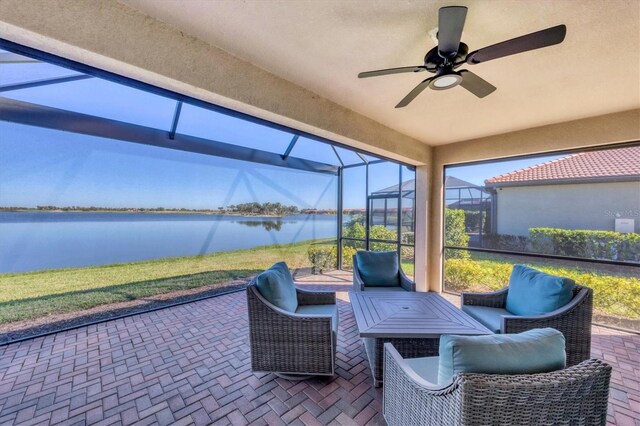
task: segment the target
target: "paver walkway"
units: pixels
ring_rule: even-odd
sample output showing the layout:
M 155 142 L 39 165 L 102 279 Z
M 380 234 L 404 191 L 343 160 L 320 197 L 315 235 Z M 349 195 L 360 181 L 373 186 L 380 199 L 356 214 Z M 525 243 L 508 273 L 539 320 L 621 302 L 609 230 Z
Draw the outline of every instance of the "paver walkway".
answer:
M 277 379 L 272 374 L 254 374 L 250 371 L 245 294 L 241 292 L 78 329 L 20 343 L 0 347 L 0 424 L 213 424 L 251 424 L 344 425 L 385 424 L 381 414 L 381 391 L 372 387 L 371 375 L 346 293 L 352 288 L 349 273 L 337 273 L 303 278 L 305 286 L 338 290 L 341 320 L 339 331 L 337 374 L 334 378 L 293 382 Z M 595 327 L 592 354 L 614 365 L 609 414 L 610 424 L 640 426 L 640 337 Z

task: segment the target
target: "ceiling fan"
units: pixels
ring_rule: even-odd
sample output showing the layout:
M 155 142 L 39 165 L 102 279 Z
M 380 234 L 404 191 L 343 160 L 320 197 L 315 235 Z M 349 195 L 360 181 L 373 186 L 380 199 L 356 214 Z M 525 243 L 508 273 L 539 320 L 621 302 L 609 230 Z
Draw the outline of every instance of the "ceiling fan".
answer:
M 358 74 L 359 79 L 390 74 L 427 71 L 436 75 L 424 80 L 419 84 L 397 104 L 396 109 L 407 105 L 428 87 L 434 90 L 447 90 L 459 85 L 480 98 L 487 96 L 497 88 L 470 71 L 466 70 L 454 71 L 464 64 L 473 65 L 499 58 L 562 43 L 566 34 L 566 25 L 560 25 L 522 36 L 489 46 L 469 53 L 468 46 L 461 42 L 461 38 L 467 12 L 467 8 L 462 6 L 451 6 L 439 8 L 439 20 L 437 37 L 438 45 L 427 53 L 424 59 L 424 65 L 386 69 L 364 72 Z

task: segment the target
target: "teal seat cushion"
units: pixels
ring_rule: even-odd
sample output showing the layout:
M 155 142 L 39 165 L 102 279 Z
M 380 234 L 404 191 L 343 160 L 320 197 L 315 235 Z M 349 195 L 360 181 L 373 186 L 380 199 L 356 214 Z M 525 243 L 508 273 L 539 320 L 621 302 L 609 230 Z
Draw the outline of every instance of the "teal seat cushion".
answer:
M 283 261 L 275 264 L 269 269 L 261 273 L 256 279 L 256 285 L 261 295 L 268 301 L 274 305 L 288 312 L 294 313 L 298 307 L 297 295 L 294 283 L 291 275 L 287 266 Z
M 302 305 L 298 306 L 295 312 L 296 314 L 309 315 L 332 315 L 332 329 L 333 333 L 337 334 L 338 324 L 338 309 L 337 305 L 333 304 L 328 304 L 324 305 Z
M 547 274 L 528 267 L 524 265 L 515 265 L 510 278 L 506 302 L 506 309 L 514 315 L 527 316 L 533 316 L 545 314 L 553 311 L 567 304 L 572 299 L 575 283 L 570 279 Z
M 371 291 L 382 292 L 386 292 L 393 291 L 391 292 L 401 291 L 405 291 L 403 287 L 399 286 L 380 287 L 378 286 L 365 286 L 363 290 L 369 292 Z
M 563 369 L 566 363 L 565 340 L 561 332 L 551 328 L 543 328 L 526 331 L 518 334 L 500 334 L 480 336 L 467 336 L 445 335 L 440 338 L 439 355 L 438 384 L 445 383 L 453 378 L 455 374 L 463 372 L 468 373 L 507 374 L 531 374 L 547 372 Z
M 405 358 L 404 360 L 413 370 L 416 374 L 428 382 L 432 384 L 438 384 L 438 373 L 439 357 L 425 357 L 421 358 Z
M 470 316 L 482 324 L 494 333 L 501 333 L 502 317 L 506 315 L 512 315 L 507 309 L 487 307 L 483 306 L 463 305 L 462 310 Z
M 399 286 L 399 272 L 398 253 L 394 251 L 381 252 L 361 251 L 357 251 L 356 256 L 358 270 L 365 286 L 377 286 L 382 287 Z

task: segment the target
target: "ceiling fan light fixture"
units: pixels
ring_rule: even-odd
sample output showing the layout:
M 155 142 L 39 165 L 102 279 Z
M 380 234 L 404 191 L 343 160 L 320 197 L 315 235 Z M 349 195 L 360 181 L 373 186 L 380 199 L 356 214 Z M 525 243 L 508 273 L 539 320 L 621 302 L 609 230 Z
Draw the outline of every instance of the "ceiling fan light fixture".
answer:
M 449 74 L 445 74 L 437 77 L 430 83 L 430 88 L 434 90 L 445 90 L 449 89 L 458 85 L 462 82 L 463 78 L 459 74 L 455 73 L 451 73 Z

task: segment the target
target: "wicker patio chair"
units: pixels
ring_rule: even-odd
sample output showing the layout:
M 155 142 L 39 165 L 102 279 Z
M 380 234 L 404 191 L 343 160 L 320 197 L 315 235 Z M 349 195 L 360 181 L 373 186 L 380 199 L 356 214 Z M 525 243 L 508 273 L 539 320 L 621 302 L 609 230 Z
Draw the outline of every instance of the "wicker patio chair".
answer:
M 383 414 L 389 426 L 423 425 L 427 426 L 510 425 L 572 425 L 593 426 L 606 424 L 607 406 L 611 367 L 600 360 L 591 359 L 574 366 L 553 372 L 523 375 L 510 375 L 458 373 L 448 385 L 435 385 L 420 377 L 406 362 L 390 343 L 386 343 L 385 349 L 384 387 L 383 392 Z
M 271 372 L 288 379 L 297 380 L 318 375 L 334 376 L 337 338 L 338 317 L 335 292 L 314 292 L 296 288 L 298 311 L 307 311 L 307 313 L 292 313 L 275 306 L 263 297 L 257 287 L 255 278 L 247 287 L 248 312 L 252 370 L 258 372 Z M 316 313 L 310 308 L 332 304 L 336 308 L 333 314 Z
M 536 328 L 550 327 L 558 330 L 563 333 L 566 343 L 567 365 L 572 366 L 590 358 L 591 346 L 591 332 L 593 293 L 591 289 L 585 286 L 575 285 L 572 299 L 569 303 L 554 311 L 538 316 L 522 316 L 512 315 L 506 312 L 502 316 L 500 330 L 494 330 L 503 334 L 508 333 L 517 333 Z M 464 311 L 466 306 L 481 306 L 505 310 L 508 288 L 506 288 L 495 292 L 487 293 L 461 293 L 461 304 Z M 473 316 L 473 312 L 465 311 Z
M 406 276 L 400 267 L 398 269 L 398 282 L 397 286 L 390 287 L 368 286 L 365 282 L 359 270 L 358 266 L 357 255 L 353 255 L 353 283 L 355 291 L 395 291 L 399 290 L 412 291 L 416 291 L 416 287 L 414 282 Z

